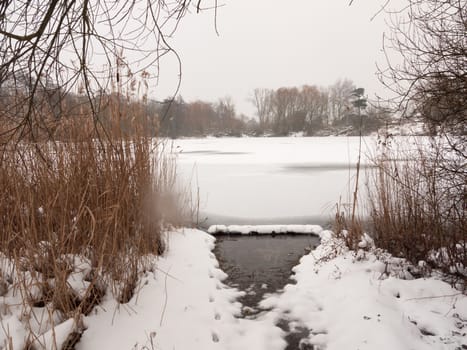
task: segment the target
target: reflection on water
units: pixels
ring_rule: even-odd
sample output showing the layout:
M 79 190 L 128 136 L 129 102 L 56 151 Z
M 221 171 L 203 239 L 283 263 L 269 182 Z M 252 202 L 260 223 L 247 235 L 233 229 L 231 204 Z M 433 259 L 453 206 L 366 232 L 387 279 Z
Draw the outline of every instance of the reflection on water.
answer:
M 220 264 L 220 268 L 229 275 L 225 282 L 229 285 L 234 286 L 248 293 L 240 300 L 246 307 L 256 308 L 257 304 L 263 297 L 265 293 L 273 293 L 283 288 L 286 284 L 291 282 L 289 278 L 292 272 L 292 267 L 298 264 L 301 257 L 319 244 L 319 237 L 312 235 L 278 235 L 274 237 L 268 235 L 260 236 L 217 236 L 216 247 L 214 251 Z
M 227 273 L 228 277 L 225 282 L 230 286 L 238 288 L 247 294 L 238 300 L 243 304 L 242 317 L 253 318 L 261 311 L 258 307 L 258 303 L 262 300 L 265 294 L 277 292 L 284 288 L 286 284 L 293 283 L 290 277 L 292 273 L 292 268 L 298 264 L 301 257 L 319 244 L 319 237 L 312 235 L 279 235 L 274 237 L 260 235 L 262 236 L 217 236 L 216 247 L 214 251 L 220 264 L 220 268 Z M 291 330 L 290 321 L 285 318 L 278 320 L 277 324 L 286 334 L 284 339 L 287 343 L 285 350 L 314 349 L 311 345 L 302 342 L 308 338 L 309 330 L 296 324 Z

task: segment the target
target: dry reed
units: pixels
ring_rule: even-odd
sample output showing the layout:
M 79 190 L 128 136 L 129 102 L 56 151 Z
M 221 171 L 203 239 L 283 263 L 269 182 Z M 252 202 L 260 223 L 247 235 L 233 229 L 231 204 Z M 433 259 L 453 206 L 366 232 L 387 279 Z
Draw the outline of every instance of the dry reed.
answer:
M 402 150 L 396 147 L 386 147 L 375 161 L 378 168 L 371 180 L 369 193 L 370 213 L 373 225 L 372 229 L 377 246 L 384 248 L 395 255 L 404 257 L 416 264 L 422 260 L 464 280 L 467 264 L 467 206 L 466 185 L 467 181 L 465 169 L 453 171 L 451 165 L 458 160 L 447 153 L 444 147 L 444 141 L 439 137 L 417 144 L 413 150 Z
M 14 266 L 14 279 L 9 281 L 7 288 L 13 288 L 21 293 L 25 316 L 33 317 L 33 308 L 47 308 L 51 313 L 58 312 L 60 321 L 90 313 L 109 290 L 120 303 L 127 303 L 137 290 L 140 273 L 153 267 L 154 260 L 147 257 L 161 254 L 165 249 L 163 232 L 168 227 L 176 225 L 182 220 L 179 196 L 175 193 L 175 164 L 164 142 L 150 137 L 154 130 L 148 130 L 148 122 L 143 103 L 120 97 L 109 95 L 97 119 L 82 107 L 78 115 L 69 116 L 63 115 L 59 121 L 51 119 L 48 137 L 34 139 L 5 137 L 0 144 L 0 251 Z M 83 287 L 78 290 L 71 282 L 71 275 L 82 274 Z M 45 113 L 41 123 L 46 124 L 48 119 Z M 32 338 L 36 337 L 31 329 Z

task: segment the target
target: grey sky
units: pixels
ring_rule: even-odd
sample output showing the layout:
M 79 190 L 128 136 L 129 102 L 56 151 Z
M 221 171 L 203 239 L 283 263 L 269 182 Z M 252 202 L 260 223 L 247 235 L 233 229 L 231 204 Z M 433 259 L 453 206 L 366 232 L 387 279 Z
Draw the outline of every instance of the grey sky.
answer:
M 213 13 L 209 10 L 202 14 L 194 14 L 186 16 L 171 42 L 182 58 L 182 84 L 180 93 L 188 102 L 197 99 L 212 101 L 227 95 L 232 97 L 237 107 L 237 111 L 252 116 L 255 110 L 247 98 L 255 87 L 278 88 L 282 86 L 300 86 L 304 84 L 330 85 L 340 78 L 350 78 L 359 86 L 365 87 L 370 97 L 385 93 L 375 74 L 377 61 L 383 64 L 382 43 L 383 31 L 389 31 L 384 21 L 388 18 L 383 14 L 370 21 L 372 17 L 386 1 L 382 0 L 365 1 L 357 0 L 349 7 L 349 0 L 225 0 L 218 10 L 217 20 L 219 36 L 215 34 Z M 177 77 L 177 71 L 172 59 L 164 59 L 161 68 L 160 84 L 155 91 L 156 98 L 161 99 L 174 93 Z M 391 0 L 392 8 L 404 0 Z

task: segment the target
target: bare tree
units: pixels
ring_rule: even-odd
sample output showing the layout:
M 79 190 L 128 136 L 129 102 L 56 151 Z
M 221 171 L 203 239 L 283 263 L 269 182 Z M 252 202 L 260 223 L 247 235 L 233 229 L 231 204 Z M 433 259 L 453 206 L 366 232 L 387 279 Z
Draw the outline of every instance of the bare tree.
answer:
M 467 152 L 465 138 L 459 135 L 467 135 L 467 3 L 462 0 L 409 0 L 407 9 L 392 15 L 392 36 L 385 39 L 385 49 L 388 54 L 387 69 L 380 69 L 381 81 L 396 94 L 397 108 L 402 111 L 406 117 L 421 116 L 434 132 L 439 132 L 445 135 L 463 158 L 467 158 Z M 393 52 L 398 53 L 398 60 L 402 63 L 394 64 L 389 58 Z M 453 133 L 458 135 L 454 138 L 448 137 Z M 462 140 L 463 146 L 459 142 L 455 140 Z
M 260 88 L 256 88 L 253 92 L 253 96 L 252 96 L 251 100 L 256 109 L 256 113 L 259 119 L 259 126 L 261 130 L 266 130 L 270 126 L 271 120 L 272 106 L 272 102 L 274 91 L 269 89 Z
M 226 95 L 226 97 L 220 98 L 215 106 L 215 110 L 220 124 L 220 130 L 228 131 L 226 133 L 233 133 L 234 122 L 236 115 L 235 106 L 231 97 Z
M 320 127 L 324 124 L 327 124 L 328 120 L 329 113 L 328 106 L 329 94 L 325 89 L 314 86 L 305 85 L 301 89 L 300 94 L 302 107 L 304 111 L 306 116 L 305 121 L 305 127 L 309 135 L 317 130 L 313 130 Z
M 299 90 L 295 87 L 288 88 L 282 87 L 275 91 L 272 103 L 274 113 L 274 117 L 273 130 L 277 135 L 287 135 L 291 129 L 290 121 L 296 114 L 299 110 Z
M 351 80 L 345 79 L 336 81 L 329 89 L 330 114 L 333 122 L 338 122 L 342 121 L 349 112 L 351 105 L 350 99 L 352 91 L 356 88 L 354 83 Z
M 432 136 L 429 149 L 425 144 L 421 145 L 411 165 L 404 165 L 408 170 L 398 171 L 398 164 L 382 164 L 377 199 L 379 207 L 372 208 L 376 224 L 379 220 L 381 232 L 377 236 L 389 238 L 386 247 L 399 240 L 397 234 L 404 233 L 402 239 L 406 241 L 404 249 L 420 260 L 420 251 L 430 260 L 429 253 L 441 249 L 446 250 L 449 260 L 442 259 L 441 263 L 453 274 L 452 267 L 465 265 L 467 229 L 467 5 L 465 0 L 407 0 L 407 8 L 392 14 L 392 35 L 384 41 L 388 60 L 386 69 L 380 69 L 381 81 L 394 92 L 394 107 L 403 117 L 421 119 L 431 128 Z M 389 180 L 391 187 L 385 185 L 384 180 Z M 393 63 L 394 53 L 398 63 Z M 382 215 L 384 206 L 387 211 Z M 425 245 L 420 250 L 419 244 Z
M 2 116 L 9 118 L 8 127 L 3 126 L 1 133 L 9 138 L 29 136 L 35 140 L 40 129 L 49 130 L 44 111 L 60 108 L 60 99 L 49 100 L 48 93 L 53 90 L 55 97 L 64 97 L 68 92 L 78 90 L 87 96 L 87 103 L 96 119 L 100 105 L 99 94 L 110 91 L 117 86 L 125 86 L 122 82 L 127 79 L 130 83 L 140 72 L 147 79 L 151 77 L 157 80 L 160 58 L 172 53 L 180 63 L 178 56 L 167 40 L 177 28 L 179 22 L 191 8 L 195 11 L 202 10 L 200 0 L 193 4 L 191 0 L 177 0 L 170 2 L 159 0 L 113 1 L 95 0 L 5 0 L 0 3 L 0 85 L 2 92 L 9 90 L 2 98 Z

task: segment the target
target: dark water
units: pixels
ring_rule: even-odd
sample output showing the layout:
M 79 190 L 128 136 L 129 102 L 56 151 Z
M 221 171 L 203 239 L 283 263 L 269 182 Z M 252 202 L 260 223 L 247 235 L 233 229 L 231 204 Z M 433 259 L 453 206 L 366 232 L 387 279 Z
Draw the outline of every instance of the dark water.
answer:
M 292 282 L 288 279 L 292 273 L 292 267 L 298 264 L 301 257 L 319 244 L 319 237 L 311 235 L 278 235 L 274 237 L 269 235 L 253 236 L 244 235 L 232 236 L 217 236 L 215 252 L 221 268 L 229 276 L 225 282 L 230 286 L 234 286 L 248 293 L 241 301 L 247 307 L 256 308 L 258 302 L 263 298 L 264 294 L 276 292 L 282 289 L 286 284 Z
M 262 311 L 257 305 L 267 293 L 281 292 L 285 285 L 294 282 L 289 278 L 292 274 L 292 268 L 298 264 L 301 257 L 316 247 L 319 243 L 319 237 L 312 235 L 278 235 L 273 237 L 269 235 L 253 236 L 226 236 L 217 236 L 216 246 L 214 252 L 219 262 L 221 269 L 227 273 L 228 277 L 225 282 L 230 286 L 238 288 L 247 294 L 238 300 L 243 304 L 243 317 L 254 318 L 256 314 Z M 277 325 L 288 333 L 285 339 L 288 343 L 286 350 L 307 349 L 313 348 L 300 345 L 300 341 L 307 338 L 309 333 L 307 329 L 299 329 L 294 332 L 289 332 L 288 320 L 281 320 Z

